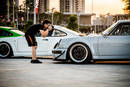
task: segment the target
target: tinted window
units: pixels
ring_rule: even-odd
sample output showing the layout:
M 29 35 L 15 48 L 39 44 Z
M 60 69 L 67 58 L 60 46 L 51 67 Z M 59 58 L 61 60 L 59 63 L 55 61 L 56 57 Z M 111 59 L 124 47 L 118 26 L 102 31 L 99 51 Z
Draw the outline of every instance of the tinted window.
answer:
M 62 37 L 68 35 L 64 32 L 56 29 L 54 29 L 51 36 L 50 34 L 48 37 Z M 36 35 L 37 37 L 41 37 L 41 33 L 39 31 Z
M 124 36 L 130 35 L 130 24 L 125 24 L 127 25 L 123 25 L 121 30 L 120 34 Z
M 4 30 L 0 30 L 0 36 L 12 36 L 13 34 L 9 32 Z
M 119 24 L 116 28 L 114 32 L 111 34 L 114 35 L 126 36 L 130 35 L 130 23 L 122 23 L 124 24 Z
M 36 33 L 35 37 L 36 36 L 37 37 L 41 37 L 41 33 L 40 32 Z

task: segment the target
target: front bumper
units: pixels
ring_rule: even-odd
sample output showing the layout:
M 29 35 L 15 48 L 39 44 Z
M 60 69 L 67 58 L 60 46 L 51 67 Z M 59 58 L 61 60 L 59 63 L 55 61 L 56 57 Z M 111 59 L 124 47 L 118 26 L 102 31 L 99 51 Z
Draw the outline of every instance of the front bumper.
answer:
M 53 59 L 56 60 L 66 60 L 66 49 L 56 49 L 52 50 Z

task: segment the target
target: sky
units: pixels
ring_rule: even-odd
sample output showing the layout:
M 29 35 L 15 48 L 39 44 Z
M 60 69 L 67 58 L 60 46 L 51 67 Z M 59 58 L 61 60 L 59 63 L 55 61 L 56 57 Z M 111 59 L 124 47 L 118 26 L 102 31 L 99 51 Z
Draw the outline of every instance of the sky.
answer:
M 123 10 L 122 10 L 124 6 L 124 3 L 120 0 L 93 0 L 93 12 L 97 14 L 105 14 L 109 13 L 114 14 L 119 14 L 123 13 Z M 85 7 L 86 5 L 85 11 L 88 13 L 92 12 L 92 0 L 85 0 L 86 1 L 85 4 L 86 4 Z
M 114 14 L 119 14 L 123 13 L 122 7 L 123 9 L 124 3 L 120 0 L 93 0 L 93 12 L 97 14 L 105 14 L 109 13 Z M 87 13 L 91 13 L 92 11 L 92 0 L 85 0 L 85 12 Z M 51 2 L 50 1 L 51 7 L 52 9 L 53 7 L 59 10 L 58 6 L 60 5 L 57 4 L 59 0 L 50 0 Z
M 120 0 L 93 0 L 93 12 L 97 14 L 97 15 L 102 14 L 108 14 L 106 13 L 115 14 L 123 14 L 123 10 L 122 9 L 124 5 L 124 3 Z M 92 11 L 92 0 L 85 0 L 85 12 L 87 13 L 91 13 Z M 58 5 L 59 0 L 50 0 L 50 6 L 51 4 L 50 9 L 52 8 L 56 8 L 56 10 L 59 10 L 59 3 Z M 23 0 L 19 0 L 20 2 Z

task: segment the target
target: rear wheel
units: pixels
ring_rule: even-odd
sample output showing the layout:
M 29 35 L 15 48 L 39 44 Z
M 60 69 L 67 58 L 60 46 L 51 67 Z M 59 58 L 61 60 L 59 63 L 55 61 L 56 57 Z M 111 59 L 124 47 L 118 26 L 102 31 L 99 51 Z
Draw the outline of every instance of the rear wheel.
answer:
M 89 48 L 85 45 L 81 43 L 75 43 L 77 44 L 73 44 L 69 49 L 69 53 L 68 51 L 69 58 L 70 58 L 72 62 L 77 63 L 89 63 L 91 58 L 90 53 L 90 52 Z
M 10 45 L 4 42 L 3 42 L 1 43 L 0 44 L 0 57 L 5 58 L 6 57 L 10 57 L 12 53 L 11 47 L 9 46 Z

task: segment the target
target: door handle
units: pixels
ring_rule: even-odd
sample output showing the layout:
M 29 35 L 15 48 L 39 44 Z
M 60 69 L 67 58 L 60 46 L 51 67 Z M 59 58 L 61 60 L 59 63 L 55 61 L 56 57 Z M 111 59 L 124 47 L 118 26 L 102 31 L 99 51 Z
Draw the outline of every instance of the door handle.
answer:
M 43 39 L 44 41 L 48 41 L 48 39 Z

